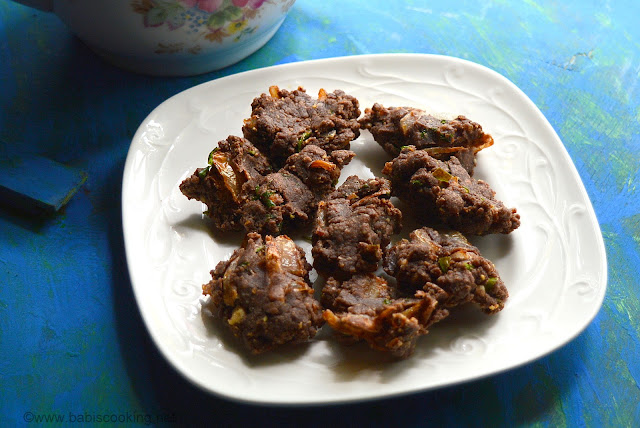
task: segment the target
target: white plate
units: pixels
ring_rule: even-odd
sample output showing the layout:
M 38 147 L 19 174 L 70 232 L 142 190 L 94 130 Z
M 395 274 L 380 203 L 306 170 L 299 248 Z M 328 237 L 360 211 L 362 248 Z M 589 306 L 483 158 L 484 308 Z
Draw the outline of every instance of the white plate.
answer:
M 607 273 L 604 245 L 594 211 L 572 161 L 552 127 L 526 95 L 501 75 L 480 65 L 449 57 L 413 54 L 397 54 L 347 57 L 289 64 L 246 72 L 211 81 L 180 93 L 161 104 L 142 123 L 133 140 L 126 162 L 123 184 L 123 224 L 128 265 L 134 292 L 145 323 L 160 352 L 188 379 L 206 390 L 235 400 L 274 404 L 320 404 L 372 399 L 420 391 L 480 378 L 528 363 L 564 345 L 582 331 L 598 312 L 605 294 Z M 186 200 L 177 185 L 198 166 L 204 166 L 210 149 L 229 135 L 241 135 L 242 120 L 250 115 L 250 101 L 274 84 L 290 90 L 302 85 L 311 96 L 321 89 L 341 89 L 359 98 L 362 111 L 377 101 L 387 106 L 411 105 L 433 112 L 461 113 L 478 122 L 495 138 L 495 145 L 479 154 L 476 176 L 489 182 L 505 204 L 516 207 L 522 216 L 522 226 L 512 234 L 471 239 L 495 263 L 511 294 L 503 312 L 489 317 L 470 307 L 433 326 L 431 333 L 421 339 L 412 358 L 397 362 L 364 346 L 342 346 L 324 330 L 311 344 L 258 357 L 247 357 L 231 338 L 201 315 L 199 300 L 202 284 L 210 281 L 209 271 L 239 245 L 239 235 L 216 235 L 211 232 L 199 202 Z M 351 146 L 358 156 L 341 175 L 377 176 L 388 157 L 365 131 Z

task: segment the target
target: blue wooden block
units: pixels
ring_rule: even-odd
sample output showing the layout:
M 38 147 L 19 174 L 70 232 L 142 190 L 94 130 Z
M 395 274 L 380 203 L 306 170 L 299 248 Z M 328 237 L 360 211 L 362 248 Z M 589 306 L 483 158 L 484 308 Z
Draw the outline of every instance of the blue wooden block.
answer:
M 49 214 L 56 212 L 67 203 L 87 179 L 87 174 L 82 171 L 34 154 L 0 150 L 0 203 L 10 208 L 34 214 L 40 213 Z

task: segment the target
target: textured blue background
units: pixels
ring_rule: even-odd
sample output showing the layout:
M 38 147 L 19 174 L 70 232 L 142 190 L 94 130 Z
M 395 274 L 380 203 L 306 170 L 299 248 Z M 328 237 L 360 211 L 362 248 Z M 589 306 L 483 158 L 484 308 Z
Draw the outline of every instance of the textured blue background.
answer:
M 89 172 L 87 184 L 60 214 L 49 220 L 32 220 L 4 208 L 0 212 L 0 426 L 24 424 L 23 415 L 103 413 L 166 416 L 182 425 L 199 420 L 222 426 L 256 424 L 325 426 L 340 422 L 348 425 L 433 426 L 485 425 L 492 426 L 637 426 L 640 422 L 640 307 L 640 201 L 640 91 L 637 85 L 640 75 L 640 3 L 633 1 L 462 1 L 455 2 L 298 0 L 277 35 L 258 53 L 224 70 L 191 78 L 152 78 L 124 72 L 105 64 L 67 30 L 55 16 L 0 0 L 0 140 L 26 144 L 42 155 Z M 387 52 L 439 53 L 464 58 L 495 69 L 519 86 L 544 113 L 566 146 L 586 186 L 602 228 L 609 264 L 608 292 L 601 312 L 585 331 L 565 347 L 540 360 L 507 373 L 459 386 L 404 397 L 345 407 L 273 408 L 238 404 L 208 396 L 185 382 L 162 358 L 148 337 L 134 301 L 124 259 L 120 212 L 120 185 L 125 156 L 134 131 L 150 111 L 165 99 L 196 84 L 241 71 L 281 63 L 336 56 Z

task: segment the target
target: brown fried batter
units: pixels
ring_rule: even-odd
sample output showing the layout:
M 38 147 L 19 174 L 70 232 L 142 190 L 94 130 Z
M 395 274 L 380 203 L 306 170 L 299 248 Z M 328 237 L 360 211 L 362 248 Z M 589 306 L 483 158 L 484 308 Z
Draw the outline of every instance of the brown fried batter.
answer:
M 295 175 L 319 198 L 323 198 L 333 191 L 339 179 L 342 168 L 350 162 L 354 157 L 355 153 L 349 150 L 337 150 L 333 151 L 329 154 L 324 150 L 317 146 L 313 145 L 307 145 L 298 153 L 291 155 L 287 160 L 283 168 L 283 172 L 289 172 Z
M 399 288 L 407 292 L 421 289 L 436 297 L 442 306 L 451 308 L 471 301 L 480 307 L 485 313 L 492 314 L 502 310 L 508 296 L 508 292 L 494 265 L 480 254 L 479 250 L 468 242 L 464 236 L 459 233 L 441 234 L 432 228 L 425 227 L 411 232 L 409 240 L 403 239 L 391 247 L 385 254 L 383 265 L 386 272 L 396 278 Z
M 392 234 L 400 232 L 402 214 L 388 199 L 390 192 L 389 181 L 383 178 L 364 180 L 352 175 L 324 201 L 319 204 L 315 228 L 312 234 L 314 266 L 318 272 L 328 277 L 332 276 L 341 279 L 345 279 L 355 274 L 376 271 L 382 256 L 382 250 L 389 244 Z
M 204 168 L 197 168 L 193 174 L 182 182 L 179 187 L 182 193 L 190 199 L 194 199 L 202 202 L 207 205 L 207 214 L 213 221 L 214 225 L 217 229 L 225 231 L 243 229 L 240 220 L 240 211 L 242 203 L 242 186 L 251 179 L 271 172 L 271 167 L 266 157 L 246 139 L 230 135 L 226 140 L 220 141 L 209 155 L 208 166 Z
M 417 108 L 405 107 L 392 107 L 386 108 L 376 102 L 371 108 L 365 109 L 365 114 L 359 121 L 362 128 L 367 129 L 371 132 L 376 142 L 382 146 L 384 150 L 395 157 L 399 154 L 403 146 L 412 145 L 419 149 L 427 149 L 432 156 L 441 160 L 446 160 L 453 156 L 457 157 L 464 168 L 472 175 L 475 164 L 475 153 L 493 144 L 493 138 L 489 135 L 484 133 L 481 126 L 461 115 L 452 120 L 439 119 Z
M 485 181 L 472 179 L 456 157 L 445 161 L 441 161 L 432 157 L 424 150 L 417 150 L 412 146 L 404 147 L 399 156 L 384 166 L 383 173 L 390 178 L 392 185 L 392 194 L 416 207 L 420 207 L 422 216 L 438 219 L 448 226 L 465 234 L 480 235 L 495 233 L 509 233 L 520 226 L 520 217 L 515 208 L 509 208 L 495 198 L 495 193 Z
M 321 148 L 311 145 L 304 147 L 301 152 L 291 155 L 283 168 L 274 173 L 266 157 L 245 138 L 230 136 L 210 153 L 207 167 L 198 169 L 180 184 L 180 189 L 187 197 L 201 201 L 207 205 L 206 213 L 213 221 L 215 227 L 220 230 L 243 230 L 275 235 L 292 231 L 311 222 L 315 215 L 318 203 L 334 190 L 343 166 L 350 162 L 355 153 L 347 150 L 336 150 L 329 155 Z
M 286 236 L 272 237 L 268 236 L 263 239 L 258 233 L 248 233 L 242 246 L 233 253 L 229 260 L 220 262 L 212 272 L 212 280 L 203 286 L 203 294 L 212 297 L 207 307 L 215 318 L 221 321 L 254 354 L 262 353 L 286 344 L 296 344 L 306 342 L 313 338 L 323 323 L 320 304 L 313 296 L 313 291 L 309 279 L 310 266 L 305 259 L 304 251 Z
M 271 86 L 268 94 L 263 94 L 253 100 L 251 117 L 245 120 L 242 130 L 244 136 L 268 155 L 272 162 L 281 167 L 290 155 L 299 152 L 307 145 L 315 145 L 330 153 L 335 150 L 348 149 L 351 141 L 359 137 L 359 125 L 357 119 L 360 115 L 358 100 L 340 90 L 328 93 L 324 89 L 320 89 L 317 100 L 310 97 L 303 88 L 291 91 Z
M 241 247 L 211 271 L 212 280 L 203 286 L 203 294 L 210 297 L 204 308 L 235 335 L 253 355 L 286 345 L 310 341 L 326 321 L 340 340 L 364 341 L 372 348 L 404 359 L 414 352 L 418 338 L 426 334 L 433 324 L 447 317 L 452 309 L 471 302 L 489 315 L 502 311 L 509 294 L 493 263 L 486 259 L 462 234 L 509 233 L 521 225 L 517 210 L 505 207 L 485 181 L 472 179 L 477 152 L 493 144 L 493 140 L 478 124 L 461 115 L 452 120 L 439 119 L 417 108 L 372 106 L 361 119 L 358 100 L 340 90 L 328 93 L 322 88 L 315 100 L 301 87 L 291 92 L 271 85 L 269 92 L 253 99 L 251 116 L 243 121 L 243 137 L 228 136 L 210 153 L 207 167 L 199 168 L 179 185 L 183 195 L 207 204 L 207 214 L 219 230 L 246 230 Z M 376 142 L 395 158 L 384 166 L 385 178 L 363 179 L 352 175 L 336 190 L 342 168 L 355 157 L 348 145 L 359 136 L 361 127 L 370 131 Z M 389 247 L 393 235 L 401 231 L 402 213 L 389 200 L 394 195 L 416 209 L 423 220 L 446 225 L 460 232 L 442 233 L 428 226 L 415 230 L 406 238 Z M 309 277 L 310 266 L 303 251 L 286 235 L 313 223 L 312 241 L 313 268 L 327 279 L 317 302 Z M 386 273 L 394 278 L 375 276 L 381 262 Z
M 406 358 L 413 353 L 418 338 L 428 333 L 428 327 L 448 315 L 448 311 L 439 309 L 436 298 L 420 289 L 410 297 L 395 297 L 396 293 L 384 279 L 371 274 L 356 275 L 343 283 L 331 277 L 322 290 L 322 302 L 325 309 L 322 316 L 334 330 L 351 339 L 364 340 L 374 349 L 388 352 L 397 357 Z
M 311 219 L 310 215 L 318 205 L 313 194 L 298 177 L 290 173 L 277 172 L 253 180 L 247 183 L 244 188 L 240 222 L 247 232 L 257 232 L 265 234 L 278 235 L 292 231 L 309 223 Z
M 293 231 L 311 223 L 315 216 L 318 204 L 330 192 L 334 189 L 339 177 L 341 168 L 353 158 L 353 152 L 344 150 L 335 151 L 329 157 L 324 150 L 316 146 L 308 145 L 300 152 L 289 157 L 284 167 L 277 172 L 252 179 L 243 186 L 242 209 L 240 222 L 246 230 L 275 235 Z

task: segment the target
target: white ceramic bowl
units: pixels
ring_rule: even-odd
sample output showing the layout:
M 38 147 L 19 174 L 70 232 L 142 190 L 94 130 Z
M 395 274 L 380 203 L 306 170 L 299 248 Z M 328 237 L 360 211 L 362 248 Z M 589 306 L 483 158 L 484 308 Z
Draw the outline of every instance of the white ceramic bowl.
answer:
M 171 76 L 200 74 L 225 67 L 243 59 L 264 45 L 277 31 L 295 0 L 120 0 L 98 1 L 48 0 L 15 0 L 26 5 L 53 12 L 82 40 L 97 53 L 108 61 L 120 67 L 145 74 Z

